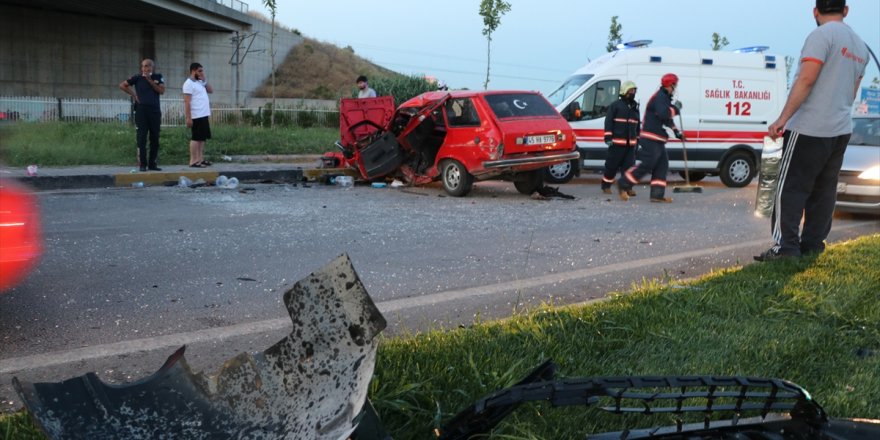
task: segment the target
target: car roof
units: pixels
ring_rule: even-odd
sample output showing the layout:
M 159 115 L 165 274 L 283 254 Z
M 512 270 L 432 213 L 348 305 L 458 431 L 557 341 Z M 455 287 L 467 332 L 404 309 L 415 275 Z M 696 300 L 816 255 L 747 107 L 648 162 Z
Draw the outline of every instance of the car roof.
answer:
M 503 94 L 537 94 L 540 92 L 525 90 L 451 90 L 449 91 L 433 91 L 424 93 L 425 97 L 429 99 L 437 99 L 447 94 L 454 98 L 465 97 L 471 97 L 480 95 Z
M 399 105 L 400 108 L 407 107 L 421 107 L 430 102 L 435 102 L 447 97 L 452 98 L 465 98 L 470 97 L 500 94 L 527 94 L 540 95 L 541 92 L 525 90 L 451 90 L 449 91 L 432 91 L 423 93 L 406 101 Z

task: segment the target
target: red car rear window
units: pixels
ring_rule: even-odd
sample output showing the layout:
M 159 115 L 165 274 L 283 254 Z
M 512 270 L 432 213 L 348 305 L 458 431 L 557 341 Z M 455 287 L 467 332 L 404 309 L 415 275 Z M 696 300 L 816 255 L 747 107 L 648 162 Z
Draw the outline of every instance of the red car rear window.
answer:
M 500 119 L 510 118 L 531 117 L 559 116 L 557 112 L 542 96 L 535 94 L 518 93 L 516 94 L 497 94 L 485 95 L 485 98 L 495 115 Z

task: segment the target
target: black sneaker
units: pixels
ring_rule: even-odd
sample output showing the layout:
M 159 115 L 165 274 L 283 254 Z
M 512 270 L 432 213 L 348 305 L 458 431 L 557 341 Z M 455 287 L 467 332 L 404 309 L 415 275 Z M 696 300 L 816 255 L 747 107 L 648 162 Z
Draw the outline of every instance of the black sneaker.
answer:
M 157 166 L 152 166 L 148 168 L 151 171 L 162 171 L 162 169 Z
M 140 168 L 139 166 L 139 171 L 141 172 L 145 172 L 147 171 L 147 167 L 141 166 Z
M 771 248 L 767 250 L 760 254 L 753 257 L 755 261 L 762 262 L 773 261 L 782 259 L 787 258 L 795 257 L 795 255 L 785 254 L 780 253 L 775 247 L 771 247 Z

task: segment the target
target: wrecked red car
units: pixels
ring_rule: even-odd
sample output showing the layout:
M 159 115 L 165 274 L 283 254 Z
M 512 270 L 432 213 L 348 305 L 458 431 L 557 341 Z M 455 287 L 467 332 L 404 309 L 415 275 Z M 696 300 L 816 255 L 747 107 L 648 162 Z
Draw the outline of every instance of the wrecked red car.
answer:
M 410 185 L 419 185 L 440 180 L 446 192 L 453 196 L 465 196 L 471 191 L 474 181 L 493 179 L 512 181 L 519 192 L 529 195 L 543 186 L 543 168 L 578 158 L 573 132 L 569 125 L 540 93 L 528 91 L 464 91 L 428 92 L 406 101 L 394 111 L 392 98 L 342 99 L 340 106 L 340 152 L 325 154 L 325 165 L 356 168 L 363 179 L 370 180 L 388 177 L 398 178 Z

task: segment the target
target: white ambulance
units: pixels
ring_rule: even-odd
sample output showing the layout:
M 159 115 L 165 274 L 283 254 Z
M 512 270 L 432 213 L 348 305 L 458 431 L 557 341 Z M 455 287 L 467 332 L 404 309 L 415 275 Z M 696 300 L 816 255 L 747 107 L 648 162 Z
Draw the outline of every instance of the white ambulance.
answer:
M 650 98 L 659 89 L 661 75 L 674 72 L 680 79 L 674 98 L 682 102 L 681 116 L 675 122 L 686 135 L 685 145 L 691 180 L 697 181 L 708 175 L 718 175 L 724 184 L 730 187 L 742 187 L 748 185 L 756 175 L 763 139 L 769 126 L 780 113 L 786 98 L 786 76 L 784 59 L 765 53 L 767 47 L 754 47 L 732 52 L 720 51 L 649 47 L 649 39 L 625 44 L 580 68 L 547 98 L 570 123 L 575 132 L 582 163 L 571 162 L 549 168 L 545 179 L 556 184 L 568 181 L 582 169 L 603 170 L 607 147 L 603 142 L 605 117 L 608 106 L 617 99 L 621 84 L 630 79 L 638 86 L 637 98 L 644 121 L 644 108 Z M 677 171 L 684 175 L 683 144 L 671 134 L 667 146 L 671 171 Z

